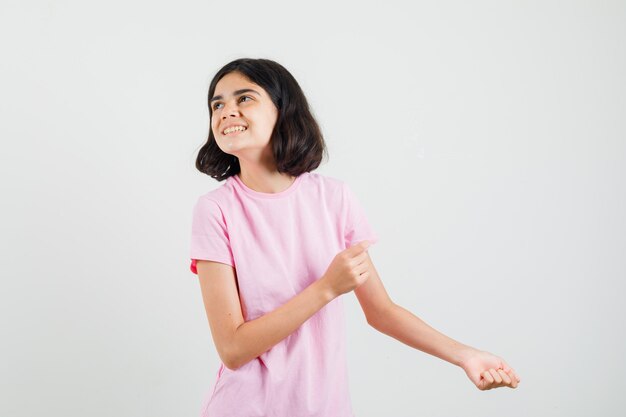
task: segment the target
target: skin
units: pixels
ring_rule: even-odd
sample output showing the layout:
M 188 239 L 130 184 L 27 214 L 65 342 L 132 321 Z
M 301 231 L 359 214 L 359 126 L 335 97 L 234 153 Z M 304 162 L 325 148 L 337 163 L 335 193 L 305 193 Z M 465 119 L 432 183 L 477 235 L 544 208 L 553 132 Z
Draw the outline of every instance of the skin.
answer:
M 240 178 L 245 185 L 258 192 L 275 193 L 285 190 L 293 183 L 295 177 L 277 171 L 270 145 L 271 134 L 278 117 L 278 110 L 265 90 L 238 72 L 232 72 L 223 77 L 217 84 L 214 95 L 223 97 L 210 103 L 212 110 L 211 127 L 218 146 L 221 150 L 238 158 L 241 168 Z M 404 309 L 391 302 L 386 293 L 381 281 L 372 264 L 373 275 L 360 287 L 354 290 L 362 306 L 377 306 L 367 308 L 365 314 L 370 317 L 378 315 L 384 318 L 376 321 L 378 330 L 395 338 L 410 346 L 429 353 L 460 366 L 478 389 L 485 390 L 502 387 L 516 388 L 521 379 L 513 369 L 500 357 L 457 342 L 440 333 Z M 224 127 L 231 124 L 247 125 L 247 130 L 232 136 L 223 134 Z M 257 91 L 234 95 L 235 91 L 241 89 L 251 89 Z M 368 262 L 372 262 L 368 254 Z
M 211 127 L 218 146 L 223 152 L 236 156 L 239 161 L 241 169 L 239 176 L 243 183 L 250 188 L 256 191 L 268 193 L 275 193 L 285 190 L 295 181 L 295 177 L 285 173 L 278 173 L 270 145 L 271 134 L 278 117 L 278 110 L 265 90 L 238 72 L 231 72 L 222 78 L 216 85 L 214 97 L 222 95 L 222 99 L 211 102 L 213 112 L 211 120 Z M 247 126 L 247 130 L 232 136 L 223 134 L 224 127 L 232 123 Z M 234 96 L 232 92 L 246 88 L 254 90 L 259 93 L 247 92 Z
M 505 387 L 516 388 L 521 380 L 515 371 L 502 359 L 488 352 L 475 350 L 477 349 L 473 349 L 468 355 L 464 362 L 461 366 L 470 380 L 474 383 L 477 388 L 481 390 L 489 390 L 494 388 Z

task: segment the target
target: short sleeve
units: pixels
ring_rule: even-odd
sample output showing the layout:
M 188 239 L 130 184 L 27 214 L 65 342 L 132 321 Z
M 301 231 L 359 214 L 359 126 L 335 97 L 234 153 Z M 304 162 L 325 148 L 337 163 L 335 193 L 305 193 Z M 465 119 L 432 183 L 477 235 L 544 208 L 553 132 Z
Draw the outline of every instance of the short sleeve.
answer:
M 196 260 L 209 260 L 227 264 L 235 267 L 228 233 L 225 220 L 221 209 L 217 203 L 209 198 L 203 196 L 198 199 L 193 209 L 192 218 L 190 249 L 191 264 L 190 268 L 193 273 L 197 275 Z
M 357 198 L 345 181 L 343 184 L 343 192 L 344 210 L 346 214 L 345 223 L 345 231 L 344 233 L 346 248 L 350 247 L 364 240 L 369 240 L 371 245 L 378 241 L 378 235 L 372 228 L 369 222 L 365 211 Z

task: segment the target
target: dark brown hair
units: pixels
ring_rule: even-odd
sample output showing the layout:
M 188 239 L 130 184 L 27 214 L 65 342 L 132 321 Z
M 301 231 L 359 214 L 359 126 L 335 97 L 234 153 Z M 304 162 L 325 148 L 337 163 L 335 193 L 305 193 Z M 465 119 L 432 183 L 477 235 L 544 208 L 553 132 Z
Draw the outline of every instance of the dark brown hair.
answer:
M 275 61 L 263 59 L 240 58 L 225 65 L 216 74 L 210 84 L 207 100 L 210 118 L 212 118 L 212 110 L 209 100 L 213 97 L 216 85 L 222 77 L 232 72 L 238 72 L 265 90 L 278 110 L 278 116 L 270 139 L 270 143 L 278 172 L 285 173 L 295 176 L 315 170 L 320 164 L 324 156 L 328 157 L 326 145 L 321 130 L 310 109 L 303 91 L 291 73 Z M 196 169 L 219 181 L 223 180 L 240 172 L 240 165 L 237 157 L 222 151 L 217 144 L 211 128 L 209 128 L 208 141 L 200 148 L 196 162 Z

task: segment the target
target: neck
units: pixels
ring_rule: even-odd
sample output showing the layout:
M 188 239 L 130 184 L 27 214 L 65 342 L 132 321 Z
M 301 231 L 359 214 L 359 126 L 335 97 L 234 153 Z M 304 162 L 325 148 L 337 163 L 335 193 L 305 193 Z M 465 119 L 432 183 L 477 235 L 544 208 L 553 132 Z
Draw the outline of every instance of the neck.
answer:
M 242 182 L 249 188 L 255 191 L 265 193 L 278 193 L 287 189 L 292 185 L 296 178 L 296 177 L 286 173 L 281 173 L 276 170 L 265 169 L 265 168 L 258 166 L 249 166 L 241 165 L 241 171 L 238 175 Z

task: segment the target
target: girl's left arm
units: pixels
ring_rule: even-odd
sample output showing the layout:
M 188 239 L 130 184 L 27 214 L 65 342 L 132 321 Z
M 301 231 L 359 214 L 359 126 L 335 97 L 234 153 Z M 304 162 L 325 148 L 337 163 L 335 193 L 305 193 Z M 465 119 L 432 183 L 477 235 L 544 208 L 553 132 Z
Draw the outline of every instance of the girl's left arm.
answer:
M 520 380 L 516 372 L 501 358 L 492 354 L 463 344 L 439 332 L 420 319 L 409 311 L 391 301 L 387 294 L 375 268 L 372 263 L 368 280 L 356 289 L 355 292 L 364 311 L 368 322 L 373 328 L 409 346 L 444 360 L 461 367 L 478 389 L 485 390 L 505 386 L 516 388 Z M 371 264 L 371 260 L 368 253 L 368 260 Z

